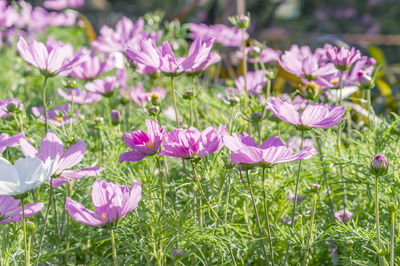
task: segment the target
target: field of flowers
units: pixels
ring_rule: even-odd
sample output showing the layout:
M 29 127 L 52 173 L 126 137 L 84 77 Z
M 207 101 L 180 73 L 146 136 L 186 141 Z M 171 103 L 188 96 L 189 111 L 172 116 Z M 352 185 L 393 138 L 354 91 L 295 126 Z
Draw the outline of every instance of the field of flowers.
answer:
M 371 265 L 400 265 L 400 237 L 397 220 L 400 183 L 398 158 L 400 119 L 396 114 L 385 116 L 375 114 L 371 95 L 377 81 L 385 75 L 379 59 L 361 53 L 358 48 L 326 44 L 315 49 L 294 44 L 288 50 L 276 50 L 266 46 L 267 40 L 254 40 L 249 33 L 250 15 L 230 17 L 231 25 L 182 24 L 177 21 L 163 22 L 156 12 L 134 21 L 123 16 L 114 27 L 103 26 L 97 37 L 86 17 L 74 10 L 83 4 L 83 0 L 46 0 L 42 7 L 34 7 L 23 1 L 11 2 L 0 0 L 0 255 L 0 265 Z

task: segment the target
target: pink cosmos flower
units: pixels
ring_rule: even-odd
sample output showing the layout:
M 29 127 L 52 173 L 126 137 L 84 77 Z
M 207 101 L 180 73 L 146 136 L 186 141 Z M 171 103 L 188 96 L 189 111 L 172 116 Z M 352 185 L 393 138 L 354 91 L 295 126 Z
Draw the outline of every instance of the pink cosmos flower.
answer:
M 284 102 L 280 99 L 276 97 L 271 99 L 268 107 L 276 117 L 285 122 L 292 124 L 301 129 L 320 128 L 326 129 L 331 127 L 335 125 L 341 121 L 347 119 L 342 117 L 345 113 L 345 109 L 343 106 L 339 106 L 331 107 L 325 104 L 318 104 L 308 105 L 300 115 L 295 107 L 291 104 Z
M 57 126 L 61 126 L 67 124 L 76 122 L 76 119 L 69 116 L 69 110 L 70 104 L 68 103 L 63 106 L 56 106 L 51 110 L 47 111 L 48 117 L 48 122 Z M 33 115 L 37 117 L 39 121 L 44 121 L 45 119 L 44 114 L 43 107 L 32 107 L 32 111 Z M 75 115 L 78 119 L 81 115 L 79 110 L 75 110 Z
M 141 198 L 142 192 L 141 184 L 135 180 L 132 185 L 131 189 L 126 186 L 119 185 L 118 183 L 110 183 L 103 180 L 97 180 L 93 183 L 92 192 L 92 201 L 95 208 L 96 212 L 87 209 L 80 203 L 75 201 L 68 197 L 66 199 L 66 208 L 73 219 L 82 224 L 93 226 L 103 226 L 116 223 L 121 219 L 125 217 L 127 213 L 136 208 Z
M 303 109 L 307 106 L 308 102 L 308 100 L 299 95 L 295 95 L 292 99 L 287 93 L 285 93 L 278 96 L 280 98 L 284 101 L 289 103 L 295 107 L 296 111 Z M 273 98 L 272 96 L 271 100 Z
M 0 154 L 4 152 L 7 147 L 14 146 L 19 146 L 20 142 L 21 139 L 25 138 L 25 137 L 24 133 L 20 133 L 10 137 L 7 133 L 1 133 L 0 136 Z
M 190 30 L 191 32 L 190 37 L 193 39 L 208 40 L 215 37 L 215 42 L 220 44 L 223 46 L 238 47 L 242 45 L 242 33 L 241 29 L 237 29 L 236 27 L 229 27 L 222 24 L 210 25 L 190 23 Z M 246 32 L 244 37 L 246 41 L 249 37 L 248 33 Z
M 126 50 L 126 54 L 129 60 L 139 64 L 156 69 L 163 73 L 170 74 L 179 74 L 186 71 L 191 72 L 203 69 L 204 65 L 208 65 L 210 60 L 210 55 L 214 39 L 202 42 L 200 39 L 196 39 L 189 48 L 188 56 L 185 58 L 180 57 L 176 58 L 169 43 L 165 40 L 162 46 L 157 48 L 153 41 L 150 39 L 140 41 L 140 46 L 137 50 L 129 46 Z
M 287 146 L 293 150 L 295 151 L 299 151 L 301 147 L 301 138 L 296 136 L 292 136 L 294 137 L 289 138 L 287 142 Z M 303 148 L 308 147 L 313 147 L 313 143 L 312 139 L 308 138 L 305 138 L 303 141 Z
M 10 196 L 6 195 L 0 195 L 0 224 L 7 224 L 13 222 L 21 222 L 19 218 L 22 218 L 22 207 L 19 206 L 21 200 L 17 200 Z M 41 203 L 24 204 L 24 213 L 25 217 L 29 217 L 39 212 L 43 208 L 44 204 L 40 202 Z
M 84 4 L 84 0 L 45 0 L 43 4 L 44 7 L 48 9 L 59 10 L 70 8 L 76 9 L 83 6 Z
M 336 74 L 337 70 L 332 63 L 327 63 L 321 55 L 317 52 L 313 53 L 309 47 L 307 46 L 298 47 L 297 45 L 293 45 L 290 50 L 284 52 L 279 61 L 279 63 L 284 70 L 308 81 L 314 80 L 323 79 Z M 305 81 L 302 82 L 306 83 Z
M 92 82 L 86 83 L 85 88 L 89 91 L 93 93 L 100 94 L 106 97 L 107 97 L 111 96 L 114 90 L 118 85 L 117 78 L 114 76 L 108 76 L 103 79 L 97 79 Z
M 9 117 L 13 115 L 10 111 L 21 110 L 23 109 L 23 105 L 19 99 L 15 98 L 11 98 L 4 100 L 0 100 L 0 118 L 2 118 Z
M 164 99 L 166 95 L 166 93 L 165 89 L 158 87 L 154 89 L 153 88 L 150 92 L 146 92 L 143 87 L 141 82 L 138 82 L 136 88 L 132 87 L 130 88 L 129 93 L 130 96 L 133 101 L 140 106 L 143 106 L 147 101 L 148 103 L 151 99 L 152 95 L 157 97 L 160 99 Z
M 146 121 L 147 133 L 140 130 L 129 133 L 125 133 L 123 137 L 126 145 L 133 150 L 120 155 L 119 162 L 121 163 L 124 161 L 139 161 L 143 159 L 147 156 L 154 155 L 160 151 L 166 135 L 166 130 L 165 126 L 160 127 L 158 123 L 148 119 Z
M 100 101 L 102 97 L 101 96 L 101 95 L 94 93 L 84 91 L 86 90 L 81 90 L 78 88 L 68 89 L 65 91 L 59 88 L 58 90 L 58 94 L 66 100 L 77 104 L 88 104 Z
M 266 84 L 267 84 L 268 80 L 268 79 L 265 75 L 264 71 L 260 70 L 259 71 L 253 72 L 247 72 L 246 79 L 246 88 L 249 94 L 255 95 L 263 93 L 263 89 Z M 239 76 L 235 81 L 236 88 L 238 88 L 240 92 L 243 92 L 245 88 L 245 83 L 244 78 L 243 76 Z
M 215 129 L 215 127 L 209 127 L 201 132 L 192 126 L 188 129 L 180 129 L 182 128 L 175 129 L 169 132 L 167 136 L 163 147 L 159 155 L 164 155 L 172 157 L 189 159 L 190 158 L 201 158 L 206 156 L 219 150 L 223 146 L 222 140 L 223 136 L 226 132 L 226 126 L 220 126 L 218 130 Z
M 128 17 L 124 17 L 116 23 L 115 30 L 107 26 L 103 26 L 100 30 L 100 34 L 97 40 L 91 43 L 92 47 L 101 52 L 108 54 L 116 52 L 124 52 L 127 47 L 138 49 L 140 40 L 150 39 L 156 43 L 161 36 L 161 31 L 154 33 L 147 32 L 144 28 L 144 20 L 140 17 L 135 24 Z
M 78 65 L 77 65 L 73 68 L 69 74 L 70 77 L 81 79 L 93 79 L 104 73 L 111 71 L 114 67 L 115 65 L 115 61 L 114 57 L 109 59 L 104 60 L 106 61 L 101 61 L 99 57 L 95 55 L 89 53 L 89 51 L 85 51 L 90 54 L 88 55 L 87 60 Z
M 86 55 L 82 54 L 81 52 L 74 55 L 70 45 L 58 45 L 54 47 L 45 46 L 44 44 L 36 41 L 32 41 L 32 42 L 28 44 L 23 37 L 20 37 L 17 44 L 17 48 L 22 58 L 26 61 L 39 69 L 42 73 L 44 75 L 49 77 L 59 75 L 57 74 L 63 75 L 67 74 L 72 68 L 86 60 Z
M 285 144 L 277 137 L 271 137 L 262 143 L 260 148 L 250 136 L 243 132 L 238 137 L 235 133 L 230 137 L 227 133 L 223 139 L 224 145 L 232 151 L 231 156 L 231 162 L 248 165 L 253 165 L 255 164 L 264 167 L 270 167 L 275 164 L 308 159 L 315 155 L 316 151 L 313 146 L 307 147 L 297 153 L 293 153 L 292 149 L 285 146 Z
M 349 69 L 355 62 L 361 58 L 361 54 L 359 50 L 356 50 L 353 46 L 350 51 L 346 47 L 341 47 L 339 51 L 337 47 L 327 46 L 326 49 L 326 55 L 329 61 L 333 63 L 336 67 L 338 69 L 342 71 Z
M 56 172 L 55 170 L 52 186 L 56 188 L 64 184 L 70 184 L 70 179 L 79 179 L 88 176 L 96 176 L 104 169 L 100 167 L 94 167 L 78 169 L 66 170 L 73 167 L 83 160 L 86 150 L 86 149 L 83 141 L 78 141 L 64 152 L 64 146 L 62 142 L 54 132 L 48 132 L 42 140 L 40 147 L 40 152 L 35 148 L 25 139 L 20 139 L 20 146 L 21 150 L 25 156 L 30 156 L 35 157 L 46 163 L 46 159 L 54 160 L 58 160 Z
M 14 8 L 13 6 L 9 5 L 7 7 L 7 1 L 1 1 L 0 4 L 0 28 L 8 28 L 14 26 L 14 25 L 19 18 L 19 14 L 18 13 Z

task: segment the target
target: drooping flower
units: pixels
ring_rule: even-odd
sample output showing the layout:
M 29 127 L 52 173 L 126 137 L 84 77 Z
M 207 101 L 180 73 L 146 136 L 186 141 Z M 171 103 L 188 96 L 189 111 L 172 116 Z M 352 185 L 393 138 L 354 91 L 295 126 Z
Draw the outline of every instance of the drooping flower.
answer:
M 84 4 L 84 0 L 46 0 L 43 2 L 43 6 L 46 8 L 56 10 L 60 10 L 68 8 L 72 8 L 76 9 L 83 6 Z
M 163 144 L 166 136 L 166 127 L 164 126 L 160 127 L 158 123 L 148 119 L 146 121 L 147 133 L 140 130 L 129 133 L 125 133 L 123 137 L 126 145 L 133 150 L 120 155 L 119 160 L 120 164 L 124 161 L 139 161 L 143 159 L 147 156 L 153 155 L 157 153 L 161 150 Z
M 294 125 L 298 128 L 303 130 L 313 128 L 321 128 L 326 129 L 331 127 L 335 125 L 341 121 L 347 119 L 342 117 L 345 112 L 345 108 L 342 106 L 329 107 L 331 106 L 324 104 L 317 104 L 309 105 L 305 108 L 301 114 L 299 114 L 295 107 L 291 104 L 282 101 L 281 99 L 275 97 L 271 99 L 271 100 L 268 106 L 272 113 L 281 120 Z
M 88 104 L 100 101 L 102 99 L 101 95 L 83 90 L 80 90 L 80 89 L 76 87 L 72 89 L 66 89 L 66 91 L 65 91 L 60 88 L 58 90 L 58 94 L 66 100 L 70 102 L 72 102 L 76 104 Z
M 23 109 L 23 105 L 19 99 L 15 98 L 9 98 L 5 100 L 0 100 L 0 118 L 3 118 L 12 116 L 14 111 L 21 110 Z
M 246 165 L 258 165 L 264 167 L 270 167 L 275 164 L 308 159 L 315 155 L 316 151 L 313 146 L 306 147 L 297 153 L 293 153 L 292 149 L 285 146 L 285 144 L 277 137 L 270 137 L 259 146 L 255 142 L 250 136 L 244 132 L 239 135 L 234 134 L 231 136 L 227 134 L 224 136 L 223 141 L 225 146 L 232 151 L 231 156 L 231 162 Z
M 222 139 L 224 134 L 226 133 L 226 127 L 221 125 L 217 131 L 214 127 L 209 127 L 201 132 L 192 126 L 188 129 L 180 129 L 182 128 L 175 129 L 169 132 L 167 136 L 163 147 L 159 155 L 164 155 L 172 157 L 189 159 L 194 158 L 201 158 L 206 156 L 219 150 L 223 145 Z
M 68 103 L 63 106 L 56 106 L 51 110 L 48 111 L 48 122 L 57 126 L 62 126 L 63 124 L 67 124 L 76 122 L 76 119 L 69 116 L 69 110 L 70 104 Z M 39 119 L 37 120 L 44 121 L 45 119 L 43 109 L 43 107 L 32 107 L 32 113 Z M 78 119 L 81 115 L 79 110 L 75 110 L 75 115 Z
M 333 63 L 336 67 L 338 69 L 342 71 L 349 69 L 355 62 L 361 58 L 361 54 L 359 50 L 356 50 L 353 46 L 350 51 L 346 47 L 341 47 L 339 51 L 337 47 L 330 46 L 326 46 L 326 55 L 329 61 Z
M 93 93 L 100 94 L 106 97 L 107 97 L 111 96 L 114 90 L 118 85 L 117 78 L 114 76 L 108 76 L 103 79 L 97 79 L 92 82 L 86 83 L 85 88 L 89 91 Z
M 210 25 L 190 23 L 190 27 L 191 35 L 190 35 L 192 39 L 199 39 L 205 41 L 215 37 L 215 42 L 220 44 L 224 46 L 233 47 L 237 47 L 242 45 L 242 30 L 235 27 L 229 27 L 225 25 L 221 24 Z M 250 37 L 246 31 L 244 37 L 246 41 Z
M 104 169 L 100 167 L 95 167 L 66 170 L 73 167 L 83 160 L 86 150 L 86 149 L 83 141 L 78 141 L 64 152 L 64 146 L 62 142 L 54 132 L 48 132 L 42 140 L 40 147 L 40 152 L 35 148 L 25 139 L 20 139 L 20 146 L 22 151 L 25 156 L 32 156 L 37 158 L 44 162 L 48 161 L 48 160 L 57 162 L 57 167 L 54 172 L 53 187 L 57 188 L 63 184 L 70 184 L 70 179 L 79 179 L 88 176 L 96 176 Z
M 151 39 L 149 39 L 140 41 L 140 46 L 137 50 L 129 46 L 126 50 L 127 57 L 132 61 L 139 64 L 156 69 L 165 74 L 179 74 L 186 71 L 191 72 L 201 68 L 209 62 L 209 58 L 214 40 L 214 38 L 203 42 L 197 38 L 190 46 L 188 55 L 186 58 L 180 57 L 175 57 L 174 53 L 169 43 L 166 40 L 161 47 L 157 47 Z
M 23 37 L 20 37 L 17 44 L 17 48 L 22 58 L 26 61 L 39 69 L 42 73 L 44 75 L 49 77 L 59 75 L 57 74 L 63 75 L 67 74 L 70 70 L 87 59 L 86 55 L 81 52 L 76 53 L 78 54 L 73 54 L 72 46 L 66 45 L 47 46 L 42 43 L 35 41 L 33 41 L 28 44 Z
M 29 156 L 25 158 L 21 158 L 16 161 L 14 165 L 5 159 L 0 156 L 0 195 L 10 195 L 8 196 L 20 195 L 38 187 L 48 180 L 49 180 L 50 176 L 54 173 L 58 163 L 49 159 L 43 162 L 37 158 Z
M 24 133 L 20 133 L 10 137 L 7 133 L 1 133 L 0 136 L 0 154 L 4 152 L 7 147 L 14 146 L 18 146 L 19 144 L 20 139 L 26 138 L 25 137 Z
M 95 208 L 96 212 L 87 209 L 80 203 L 75 201 L 68 197 L 66 199 L 66 208 L 73 219 L 82 224 L 93 226 L 103 226 L 116 223 L 127 215 L 126 214 L 136 208 L 141 198 L 142 191 L 141 184 L 135 180 L 130 190 L 128 186 L 123 186 L 116 183 L 110 183 L 103 180 L 97 180 L 93 183 L 92 192 L 92 201 Z
M 22 207 L 19 206 L 21 200 L 17 200 L 10 196 L 6 195 L 0 195 L 0 224 L 7 224 L 13 222 L 21 222 L 19 218 L 22 218 Z M 25 217 L 29 217 L 39 212 L 43 208 L 44 204 L 40 202 L 41 203 L 24 204 L 24 213 Z

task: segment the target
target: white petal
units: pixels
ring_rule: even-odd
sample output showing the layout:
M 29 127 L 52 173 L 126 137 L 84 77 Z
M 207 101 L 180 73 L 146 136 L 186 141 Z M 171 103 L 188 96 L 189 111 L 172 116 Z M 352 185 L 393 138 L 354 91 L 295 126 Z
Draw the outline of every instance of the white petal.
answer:
M 16 191 L 19 184 L 19 179 L 17 170 L 5 159 L 0 157 L 0 195 L 13 195 Z
M 20 194 L 24 193 L 33 189 L 39 186 L 43 183 L 48 180 L 48 176 L 46 175 L 48 170 L 44 165 L 41 160 L 35 157 L 27 157 L 18 159 L 14 165 L 18 172 L 20 181 L 20 186 L 18 189 Z

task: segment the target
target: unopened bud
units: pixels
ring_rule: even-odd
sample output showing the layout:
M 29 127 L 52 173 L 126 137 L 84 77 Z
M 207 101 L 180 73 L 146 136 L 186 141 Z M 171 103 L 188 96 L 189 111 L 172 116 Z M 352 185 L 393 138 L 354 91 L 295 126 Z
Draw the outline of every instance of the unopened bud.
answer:
M 38 226 L 34 225 L 36 224 L 30 221 L 26 221 L 26 228 L 28 232 L 33 232 L 36 228 Z
M 240 99 L 236 96 L 229 96 L 228 99 L 228 101 L 232 107 L 239 103 L 240 101 Z
M 161 101 L 161 100 L 159 96 L 156 92 L 152 92 L 154 93 L 151 93 L 150 98 L 150 102 L 153 104 L 151 105 L 159 106 Z
M 6 108 L 8 113 L 12 113 L 18 110 L 18 107 L 16 103 L 12 102 L 8 103 L 10 104 L 7 104 Z
M 111 120 L 113 125 L 117 125 L 121 123 L 121 116 L 119 111 L 114 109 L 115 110 L 112 110 L 110 114 L 111 116 Z
M 300 89 L 303 97 L 309 100 L 314 100 L 318 99 L 321 93 L 321 92 L 320 88 L 318 84 L 312 81 L 311 81 L 306 84 L 301 86 Z
M 157 115 L 160 111 L 160 108 L 157 106 L 154 105 L 150 107 L 147 109 L 147 111 L 149 114 L 149 115 L 153 116 Z
M 104 121 L 103 117 L 96 117 L 92 120 L 98 125 L 99 125 L 103 123 Z
M 76 82 L 74 81 L 70 81 L 66 84 L 66 88 L 72 89 L 76 87 Z
M 179 257 L 183 256 L 184 252 L 182 249 L 177 248 L 172 251 L 173 256 L 175 256 Z
M 375 156 L 375 157 L 372 161 L 370 169 L 370 172 L 377 177 L 382 175 L 385 174 L 388 168 L 388 162 L 386 158 L 383 155 L 379 154 Z
M 366 74 L 362 72 L 358 72 L 357 75 L 359 79 L 359 83 L 361 88 L 367 90 L 368 90 L 372 89 L 375 85 L 374 81 L 371 76 Z
M 261 118 L 262 118 L 262 114 L 258 112 L 256 112 L 251 115 L 251 120 L 256 123 L 260 122 Z
M 319 191 L 321 188 L 322 187 L 318 184 L 311 184 L 309 188 L 311 192 L 315 193 Z
M 193 94 L 194 95 L 192 90 L 186 90 L 184 95 L 183 96 L 184 99 L 191 100 L 193 98 Z
M 250 17 L 245 15 L 239 15 L 237 16 L 233 16 L 228 18 L 232 25 L 236 27 L 237 28 L 243 29 L 247 29 L 249 27 L 250 23 Z

